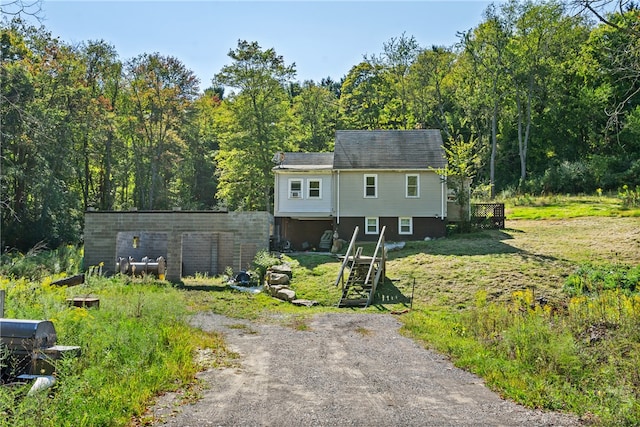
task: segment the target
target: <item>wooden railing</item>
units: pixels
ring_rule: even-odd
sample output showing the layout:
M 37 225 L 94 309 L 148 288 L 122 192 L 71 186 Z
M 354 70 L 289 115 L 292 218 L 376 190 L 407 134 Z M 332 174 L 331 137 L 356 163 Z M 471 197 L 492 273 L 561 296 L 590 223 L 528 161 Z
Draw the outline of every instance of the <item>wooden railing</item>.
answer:
M 344 292 L 344 279 L 343 277 L 345 269 L 354 249 L 355 242 L 358 234 L 359 228 L 360 227 L 356 226 L 349 245 L 344 257 L 344 259 L 335 282 L 334 286 L 338 287 L 338 284 L 342 283 L 342 289 Z
M 381 259 L 377 269 L 375 277 L 373 281 L 371 291 L 368 299 L 367 306 L 370 305 L 373 300 L 378 282 L 385 265 L 386 259 L 386 252 L 384 248 L 386 226 L 383 226 L 380 234 L 379 239 L 372 258 L 364 284 L 368 284 L 375 265 L 377 261 L 378 252 L 381 251 Z
M 505 207 L 503 203 L 479 203 L 471 205 L 471 222 L 473 226 L 484 229 L 488 229 L 492 228 L 497 229 L 505 229 Z

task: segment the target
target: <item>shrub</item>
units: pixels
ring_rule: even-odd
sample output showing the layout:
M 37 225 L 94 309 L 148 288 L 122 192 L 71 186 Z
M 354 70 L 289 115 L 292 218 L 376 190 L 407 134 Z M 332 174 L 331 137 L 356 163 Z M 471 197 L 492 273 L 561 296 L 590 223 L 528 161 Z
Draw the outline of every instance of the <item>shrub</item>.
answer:
M 572 296 L 576 296 L 586 294 L 596 294 L 601 291 L 618 289 L 630 293 L 640 291 L 640 266 L 625 266 L 621 265 L 601 266 L 595 266 L 587 264 L 581 266 L 565 280 L 564 291 Z
M 592 193 L 595 189 L 595 180 L 588 164 L 582 161 L 571 162 L 565 161 L 558 164 L 553 165 L 545 171 L 542 181 L 542 188 L 545 193 L 568 193 L 572 194 L 585 193 Z
M 628 185 L 625 184 L 622 188 L 618 193 L 618 198 L 622 200 L 623 208 L 627 209 L 636 207 L 640 207 L 640 186 L 636 186 L 635 189 L 630 189 Z
M 66 275 L 76 274 L 82 270 L 83 256 L 83 249 L 72 245 L 65 245 L 53 250 L 48 250 L 45 244 L 38 244 L 24 254 L 20 252 L 16 251 L 4 253 L 0 259 L 0 275 L 7 277 L 20 278 L 24 278 L 28 280 L 40 280 L 46 276 L 59 274 Z
M 259 283 L 262 283 L 267 270 L 272 266 L 281 264 L 281 259 L 278 257 L 265 250 L 262 250 L 257 253 L 253 261 L 253 267 L 259 278 Z

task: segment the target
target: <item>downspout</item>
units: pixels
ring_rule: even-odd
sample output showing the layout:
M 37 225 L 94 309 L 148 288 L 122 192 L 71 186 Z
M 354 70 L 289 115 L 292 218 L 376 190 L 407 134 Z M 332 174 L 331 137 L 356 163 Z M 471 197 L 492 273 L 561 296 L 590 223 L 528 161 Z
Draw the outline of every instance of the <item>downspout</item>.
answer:
M 278 194 L 279 190 L 279 184 L 280 180 L 279 177 L 279 173 L 275 172 L 277 173 L 274 173 L 275 178 L 274 189 L 278 190 L 274 192 L 274 217 L 277 210 L 278 212 L 279 210 L 279 199 Z
M 445 192 L 446 177 L 445 175 L 441 175 L 441 219 L 445 221 L 445 204 L 446 190 Z
M 336 224 L 340 224 L 340 174 L 338 169 L 336 172 L 337 176 L 336 183 Z

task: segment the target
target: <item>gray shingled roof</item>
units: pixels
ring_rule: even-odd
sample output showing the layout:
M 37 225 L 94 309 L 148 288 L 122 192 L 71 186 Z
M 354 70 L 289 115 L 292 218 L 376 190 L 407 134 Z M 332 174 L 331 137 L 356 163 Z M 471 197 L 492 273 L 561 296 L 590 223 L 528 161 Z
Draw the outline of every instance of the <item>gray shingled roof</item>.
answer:
M 333 169 L 427 169 L 431 168 L 440 169 L 446 167 L 446 161 L 441 132 L 435 129 L 427 129 L 423 130 L 376 130 L 372 131 L 360 130 L 344 130 L 336 131 L 335 147 L 333 161 Z
M 333 164 L 333 158 L 334 154 L 329 152 L 317 153 L 287 152 L 284 155 L 284 161 L 275 167 L 281 169 L 300 170 L 327 169 L 331 169 Z

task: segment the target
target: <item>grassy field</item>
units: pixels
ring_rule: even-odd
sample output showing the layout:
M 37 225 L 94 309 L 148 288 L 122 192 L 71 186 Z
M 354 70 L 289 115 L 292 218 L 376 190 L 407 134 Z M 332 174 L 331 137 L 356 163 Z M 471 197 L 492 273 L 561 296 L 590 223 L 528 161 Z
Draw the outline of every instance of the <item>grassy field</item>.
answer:
M 538 295 L 555 301 L 563 299 L 562 287 L 567 278 L 580 264 L 589 263 L 606 265 L 618 263 L 629 264 L 639 262 L 640 232 L 640 220 L 632 218 L 588 217 L 557 220 L 508 220 L 506 230 L 490 230 L 433 241 L 409 243 L 404 250 L 390 253 L 387 276 L 401 293 L 408 294 L 415 278 L 416 286 L 414 301 L 422 304 L 460 308 L 473 304 L 477 291 L 485 291 L 491 300 L 508 300 L 514 291 L 531 289 Z
M 524 195 L 505 200 L 506 216 L 511 219 L 562 219 L 582 217 L 640 217 L 640 209 L 624 207 L 619 197 L 607 196 L 579 196 L 557 195 L 538 197 Z
M 640 295 L 640 209 L 623 209 L 610 198 L 523 198 L 507 201 L 507 229 L 460 234 L 426 242 L 409 242 L 402 250 L 389 252 L 386 276 L 368 313 L 398 313 L 406 334 L 428 347 L 449 355 L 457 365 L 481 375 L 488 385 L 504 396 L 529 406 L 574 412 L 593 425 L 640 425 Z M 81 254 L 69 249 L 43 257 L 19 256 L 3 259 L 0 288 L 7 291 L 7 317 L 53 319 L 59 335 L 59 344 L 82 346 L 83 357 L 61 364 L 59 380 L 50 392 L 33 398 L 25 398 L 26 389 L 0 387 L 0 425 L 85 426 L 110 425 L 143 425 L 149 422 L 144 410 L 159 393 L 181 389 L 186 401 L 199 397 L 194 373 L 207 366 L 235 363 L 235 355 L 225 348 L 223 337 L 192 329 L 188 323 L 189 315 L 203 310 L 264 322 L 277 322 L 298 329 L 308 328 L 308 317 L 319 312 L 363 309 L 337 309 L 340 290 L 333 285 L 340 265 L 336 257 L 312 252 L 286 255 L 282 260 L 292 265 L 294 277 L 291 285 L 298 297 L 318 301 L 315 307 L 297 307 L 266 295 L 235 291 L 220 277 L 187 278 L 178 287 L 164 282 L 92 275 L 82 287 L 59 288 L 50 286 L 51 279 L 70 273 Z M 93 295 L 101 299 L 100 310 L 69 308 L 66 297 Z M 372 250 L 371 244 L 362 244 L 366 252 Z

